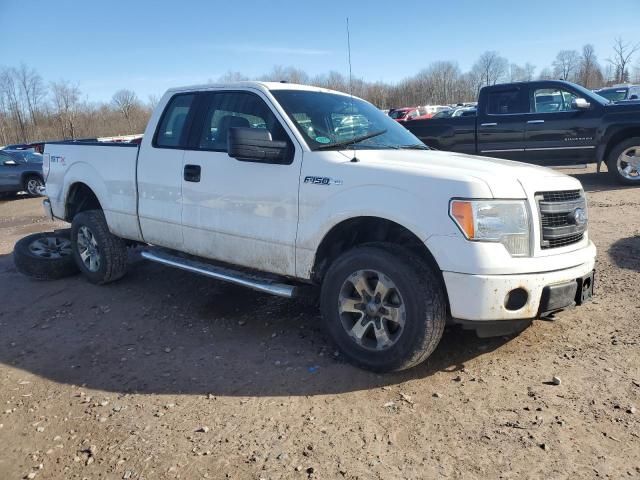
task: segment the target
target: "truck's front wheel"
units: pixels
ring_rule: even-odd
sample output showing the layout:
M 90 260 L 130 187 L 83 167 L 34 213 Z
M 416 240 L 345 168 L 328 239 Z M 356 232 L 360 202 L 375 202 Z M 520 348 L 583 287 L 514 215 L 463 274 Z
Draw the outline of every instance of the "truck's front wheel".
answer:
M 112 234 L 109 230 L 103 212 L 99 210 L 89 210 L 77 214 L 73 219 L 72 223 L 71 236 L 74 259 L 80 270 L 91 283 L 104 284 L 121 278 L 126 272 L 127 251 L 125 241 Z
M 327 329 L 345 356 L 355 363 L 365 368 L 380 372 L 403 370 L 421 363 L 434 351 L 442 336 L 446 319 L 445 297 L 440 280 L 431 268 L 410 252 L 392 245 L 358 247 L 343 254 L 332 264 L 324 278 L 321 294 L 321 308 Z

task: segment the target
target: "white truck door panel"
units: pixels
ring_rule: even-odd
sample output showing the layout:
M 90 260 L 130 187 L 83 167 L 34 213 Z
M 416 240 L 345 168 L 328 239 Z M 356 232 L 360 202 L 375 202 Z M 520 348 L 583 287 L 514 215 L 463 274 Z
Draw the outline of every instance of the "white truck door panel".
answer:
M 182 186 L 184 149 L 182 148 L 188 129 L 185 127 L 190 116 L 192 103 L 196 95 L 189 94 L 185 95 L 175 95 L 169 102 L 161 119 L 157 133 L 150 138 L 145 135 L 140 151 L 138 165 L 139 220 L 143 237 L 146 242 L 174 249 L 182 249 L 184 245 L 182 230 Z
M 193 148 L 185 152 L 183 164 L 200 166 L 200 182 L 182 180 L 183 203 L 182 218 L 185 251 L 193 254 L 265 271 L 289 275 L 295 274 L 295 244 L 298 215 L 298 187 L 302 152 L 292 141 L 291 148 L 296 150 L 292 157 L 292 163 L 284 165 L 235 160 L 226 153 L 227 131 L 236 126 L 269 129 L 274 137 L 284 137 L 291 142 L 274 113 L 257 94 L 246 92 L 219 92 L 208 94 L 200 131 L 192 133 Z

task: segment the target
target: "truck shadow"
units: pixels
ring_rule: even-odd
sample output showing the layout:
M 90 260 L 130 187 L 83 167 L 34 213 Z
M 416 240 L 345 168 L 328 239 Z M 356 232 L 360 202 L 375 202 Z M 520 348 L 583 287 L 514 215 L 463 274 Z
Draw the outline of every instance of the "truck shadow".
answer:
M 616 190 L 636 189 L 640 187 L 640 183 L 637 185 L 622 185 L 616 182 L 609 174 L 606 170 L 606 167 L 603 167 L 603 171 L 600 173 L 590 170 L 582 172 L 568 171 L 564 172 L 578 179 L 582 184 L 585 192 L 596 192 Z
M 619 268 L 630 270 L 634 270 L 640 272 L 640 236 L 619 239 L 611 245 L 608 251 L 610 257 Z
M 230 395 L 235 396 L 296 396 L 349 392 L 400 383 L 411 379 L 428 377 L 437 371 L 460 371 L 469 360 L 504 345 L 509 338 L 479 339 L 473 333 L 454 330 L 447 332 L 436 352 L 425 364 L 405 372 L 380 375 L 358 369 L 343 361 L 323 333 L 317 308 L 304 302 L 276 298 L 134 259 L 128 276 L 116 283 L 101 287 L 91 285 L 79 276 L 51 282 L 36 282 L 17 273 L 9 254 L 0 258 L 0 283 L 11 287 L 0 290 L 0 330 L 0 362 L 56 382 L 115 392 Z

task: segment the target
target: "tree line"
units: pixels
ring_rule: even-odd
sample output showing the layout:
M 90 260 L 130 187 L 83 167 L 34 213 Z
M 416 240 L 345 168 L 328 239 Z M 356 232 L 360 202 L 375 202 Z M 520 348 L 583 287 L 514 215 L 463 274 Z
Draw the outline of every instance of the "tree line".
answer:
M 348 76 L 332 70 L 326 74 L 311 76 L 299 68 L 276 66 L 268 73 L 252 79 L 308 84 L 351 93 L 367 100 L 382 109 L 406 106 L 448 104 L 474 101 L 481 86 L 505 82 L 541 79 L 560 79 L 572 81 L 591 89 L 626 82 L 640 83 L 640 63 L 633 67 L 635 56 L 640 50 L 640 44 L 633 44 L 617 37 L 612 47 L 612 54 L 601 63 L 592 44 L 584 45 L 581 50 L 560 50 L 550 66 L 540 69 L 529 63 L 512 63 L 495 51 L 485 51 L 467 72 L 463 72 L 454 61 L 436 61 L 416 74 L 393 84 L 384 82 L 370 82 L 360 78 L 353 78 L 350 83 Z M 36 70 L 25 65 L 0 68 L 0 145 L 62 139 L 89 138 L 142 133 L 158 98 L 152 95 L 144 102 L 131 90 L 123 89 L 116 92 L 110 102 L 89 102 L 77 85 L 69 81 L 46 82 Z M 229 72 L 214 81 L 225 82 L 247 80 L 251 79 L 239 72 Z

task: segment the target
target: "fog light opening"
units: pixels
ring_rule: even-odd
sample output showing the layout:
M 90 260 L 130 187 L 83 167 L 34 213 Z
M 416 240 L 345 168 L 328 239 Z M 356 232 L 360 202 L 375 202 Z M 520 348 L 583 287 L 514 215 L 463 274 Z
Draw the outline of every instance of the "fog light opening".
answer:
M 520 309 L 525 306 L 528 300 L 528 292 L 523 288 L 517 288 L 512 290 L 506 295 L 505 302 L 505 308 L 510 311 L 515 311 Z

